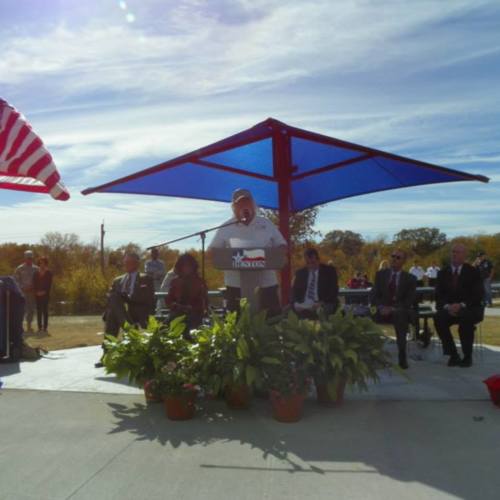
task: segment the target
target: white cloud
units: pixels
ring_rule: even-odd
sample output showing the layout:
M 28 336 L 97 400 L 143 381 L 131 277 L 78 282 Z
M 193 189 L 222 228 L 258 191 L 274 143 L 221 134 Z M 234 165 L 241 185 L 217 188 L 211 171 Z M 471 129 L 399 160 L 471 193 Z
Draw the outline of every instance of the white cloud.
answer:
M 177 6 L 170 5 L 158 19 L 147 19 L 160 27 L 154 31 L 148 29 L 146 19 L 143 24 L 113 23 L 104 19 L 76 27 L 63 22 L 54 29 L 40 30 L 40 35 L 5 38 L 1 44 L 0 83 L 19 84 L 43 75 L 66 96 L 102 90 L 126 91 L 137 90 L 163 96 L 207 95 L 265 84 L 289 81 L 329 71 L 363 72 L 397 63 L 406 72 L 443 62 L 449 64 L 451 57 L 476 57 L 478 52 L 490 51 L 494 35 L 488 32 L 477 32 L 473 44 L 443 29 L 424 37 L 414 36 L 422 29 L 473 9 L 468 1 L 442 2 L 426 1 L 411 5 L 404 2 L 332 2 L 328 0 L 319 0 L 314 2 L 277 2 L 255 7 L 259 15 L 247 17 L 242 23 L 227 23 L 209 2 L 179 2 Z M 475 9 L 488 2 L 475 2 Z M 427 49 L 432 50 L 432 58 L 428 57 Z
M 134 239 L 148 244 L 180 235 L 223 220 L 228 212 L 223 204 L 144 197 L 99 195 L 83 198 L 78 195 L 79 187 L 99 184 L 200 147 L 248 127 L 270 115 L 294 125 L 447 166 L 478 163 L 476 170 L 489 176 L 488 167 L 499 160 L 495 127 L 483 122 L 486 115 L 495 124 L 495 107 L 500 98 L 498 90 L 487 77 L 463 71 L 459 86 L 453 76 L 441 80 L 417 76 L 497 54 L 498 32 L 453 20 L 495 5 L 491 2 L 381 2 L 281 1 L 251 0 L 220 2 L 189 1 L 141 2 L 129 10 L 135 17 L 134 23 L 127 23 L 122 8 L 120 24 L 110 14 L 82 25 L 68 20 L 46 26 L 34 35 L 28 30 L 0 34 L 0 84 L 30 106 L 23 110 L 52 151 L 58 167 L 72 189 L 73 200 L 63 205 L 39 198 L 0 209 L 0 224 L 10 230 L 0 238 L 32 241 L 48 231 L 77 232 L 87 241 L 94 239 L 103 216 L 107 220 L 109 241 L 116 245 Z M 437 225 L 448 231 L 500 230 L 485 217 L 500 209 L 493 196 L 500 194 L 491 185 L 472 188 L 468 194 L 456 188 L 414 188 L 401 198 L 389 193 L 338 202 L 322 209 L 318 227 L 325 232 L 332 226 L 353 229 L 365 234 L 392 233 L 409 226 Z M 154 18 L 147 5 L 156 7 Z M 500 181 L 494 170 L 491 180 Z
M 77 233 L 83 241 L 92 242 L 98 237 L 100 223 L 105 220 L 107 244 L 115 246 L 133 241 L 145 246 L 177 238 L 221 223 L 230 216 L 230 205 L 222 203 L 154 197 L 127 196 L 104 194 L 85 197 L 73 191 L 71 200 L 64 202 L 56 202 L 45 196 L 33 196 L 32 201 L 18 203 L 8 207 L 0 207 L 0 226 L 4 228 L 0 237 L 0 243 L 10 241 L 31 243 L 36 242 L 47 232 L 56 231 L 63 233 Z M 200 242 L 194 238 L 173 246 L 179 248 L 196 247 Z

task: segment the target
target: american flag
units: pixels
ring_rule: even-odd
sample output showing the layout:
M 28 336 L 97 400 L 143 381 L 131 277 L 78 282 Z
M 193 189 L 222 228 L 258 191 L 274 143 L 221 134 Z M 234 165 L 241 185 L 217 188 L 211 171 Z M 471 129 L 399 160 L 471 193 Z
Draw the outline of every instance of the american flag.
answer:
M 69 193 L 62 181 L 50 154 L 44 146 L 41 139 L 33 132 L 31 127 L 21 114 L 4 100 L 0 98 L 0 188 L 43 193 L 48 193 L 55 199 L 63 201 L 69 199 Z

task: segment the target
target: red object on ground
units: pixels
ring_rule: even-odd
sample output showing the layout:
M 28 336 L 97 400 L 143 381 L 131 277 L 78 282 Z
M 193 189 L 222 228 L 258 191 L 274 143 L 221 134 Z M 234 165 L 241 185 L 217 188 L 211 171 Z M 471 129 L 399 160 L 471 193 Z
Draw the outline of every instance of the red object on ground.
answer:
M 225 392 L 225 396 L 226 402 L 229 407 L 233 409 L 245 409 L 249 408 L 251 400 L 251 391 L 247 385 L 240 385 L 242 386 L 228 387 Z
M 285 396 L 275 391 L 271 391 L 270 396 L 273 412 L 273 418 L 278 421 L 286 423 L 298 422 L 302 416 L 303 405 L 305 397 L 300 394 L 293 394 L 289 396 Z
M 495 405 L 500 407 L 500 374 L 496 374 L 483 381 L 486 385 L 489 391 L 490 397 L 492 401 Z
M 144 383 L 144 390 L 145 398 L 147 402 L 161 402 L 162 400 L 161 398 L 154 393 L 152 385 L 153 385 L 153 381 L 149 380 Z
M 195 413 L 195 401 L 197 393 L 194 391 L 188 393 L 176 396 L 166 396 L 164 400 L 165 408 L 167 417 L 172 420 L 188 420 L 193 418 Z

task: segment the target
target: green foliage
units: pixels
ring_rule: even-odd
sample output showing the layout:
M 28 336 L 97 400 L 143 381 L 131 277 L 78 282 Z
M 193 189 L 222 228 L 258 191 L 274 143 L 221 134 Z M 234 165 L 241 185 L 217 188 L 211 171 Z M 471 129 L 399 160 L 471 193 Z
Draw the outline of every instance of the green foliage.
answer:
M 313 361 L 312 352 L 309 345 L 310 330 L 315 327 L 314 322 L 307 322 L 301 320 L 291 311 L 287 316 L 281 319 L 274 327 L 270 335 L 267 335 L 263 342 L 265 356 L 261 357 L 261 363 L 264 381 L 267 388 L 284 396 L 289 396 L 295 394 L 305 394 L 308 381 L 308 367 Z
M 177 318 L 167 326 L 159 322 L 152 316 L 145 331 L 126 324 L 123 332 L 122 339 L 107 335 L 104 342 L 105 353 L 103 357 L 103 362 L 107 373 L 113 373 L 122 378 L 127 377 L 130 382 L 140 385 L 149 380 L 153 379 L 158 372 L 169 362 L 178 362 L 182 359 L 189 357 L 195 358 L 190 345 L 182 336 L 184 329 L 184 317 Z
M 319 211 L 319 207 L 314 207 L 302 211 L 293 213 L 290 218 L 290 236 L 292 245 L 304 244 L 320 236 L 320 232 L 313 229 Z M 279 227 L 279 219 L 278 212 L 274 210 L 264 209 L 263 211 L 264 215 L 272 221 L 275 225 Z
M 323 239 L 322 244 L 330 247 L 334 250 L 341 250 L 346 255 L 350 256 L 359 254 L 364 244 L 364 240 L 361 234 L 346 230 L 334 230 L 327 233 Z
M 106 302 L 106 295 L 110 285 L 104 276 L 99 272 L 96 273 L 94 268 L 87 267 L 83 267 L 77 269 L 62 280 L 56 281 L 54 283 L 56 295 L 62 297 L 69 299 L 69 310 L 75 314 L 89 314 L 93 312 L 103 310 L 103 306 Z
M 402 244 L 402 246 L 406 247 L 420 257 L 429 255 L 435 251 L 445 246 L 447 242 L 446 234 L 442 233 L 438 228 L 426 227 L 420 227 L 422 228 L 410 229 L 404 229 L 394 235 L 393 243 L 398 244 Z
M 154 324 L 151 331 L 143 331 L 127 324 L 126 323 L 122 339 L 109 335 L 105 336 L 104 345 L 105 353 L 103 357 L 103 363 L 107 373 L 114 373 L 120 378 L 128 378 L 129 382 L 134 383 L 140 386 L 153 377 L 155 372 L 151 352 L 151 346 L 153 338 L 161 329 L 160 325 Z
M 274 353 L 266 362 L 270 367 L 265 371 L 273 388 L 286 394 L 292 392 L 295 385 L 303 384 L 307 375 L 326 385 L 332 399 L 336 398 L 338 385 L 345 382 L 362 390 L 367 390 L 367 380 L 378 381 L 378 370 L 392 367 L 389 354 L 384 347 L 385 339 L 379 326 L 368 318 L 361 318 L 339 312 L 330 316 L 321 315 L 319 320 L 300 319 L 291 311 L 276 327 L 278 338 L 270 350 Z
M 319 326 L 314 330 L 316 338 L 310 342 L 313 353 L 314 361 L 312 368 L 314 376 L 326 384 L 331 398 L 336 398 L 338 384 L 343 381 L 362 390 L 368 390 L 367 381 L 379 382 L 378 370 L 393 368 L 390 355 L 385 348 L 385 338 L 380 327 L 367 317 L 356 317 L 349 313 L 345 315 L 340 311 L 330 316 L 322 316 L 319 321 Z
M 198 345 L 198 360 L 201 372 L 201 378 L 208 391 L 213 394 L 218 394 L 226 388 L 244 385 L 251 387 L 260 387 L 262 383 L 262 375 L 260 367 L 260 359 L 262 355 L 263 339 L 272 332 L 272 327 L 266 320 L 265 311 L 258 314 L 252 314 L 246 300 L 242 300 L 239 317 L 235 312 L 229 313 L 222 319 L 213 315 L 211 326 L 204 326 L 194 334 Z

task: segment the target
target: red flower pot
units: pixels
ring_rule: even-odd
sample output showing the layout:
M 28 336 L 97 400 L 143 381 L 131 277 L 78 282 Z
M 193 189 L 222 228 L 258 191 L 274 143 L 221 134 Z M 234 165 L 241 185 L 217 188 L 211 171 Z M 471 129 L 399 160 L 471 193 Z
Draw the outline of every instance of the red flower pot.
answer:
M 251 401 L 251 391 L 247 385 L 241 385 L 237 386 L 226 387 L 225 396 L 226 402 L 229 407 L 233 409 L 245 409 L 249 408 Z
M 346 384 L 346 380 L 344 379 L 339 382 L 337 387 L 336 396 L 336 400 L 332 399 L 328 391 L 326 384 L 315 380 L 316 391 L 317 395 L 317 401 L 320 405 L 325 406 L 339 406 L 343 404 Z
M 496 374 L 498 375 L 494 375 L 483 381 L 487 387 L 492 401 L 495 405 L 500 407 L 500 375 Z
M 304 395 L 300 394 L 293 394 L 289 396 L 285 396 L 275 391 L 270 391 L 270 398 L 272 406 L 273 418 L 278 421 L 287 423 L 296 422 L 300 420 L 302 416 L 303 405 L 304 401 Z
M 195 408 L 196 391 L 191 392 L 179 395 L 175 395 L 166 396 L 164 399 L 165 408 L 167 417 L 172 420 L 188 420 L 194 417 L 196 406 Z
M 161 402 L 162 398 L 155 394 L 153 388 L 153 382 L 154 381 L 150 380 L 145 382 L 143 386 L 144 390 L 145 398 L 147 402 Z

